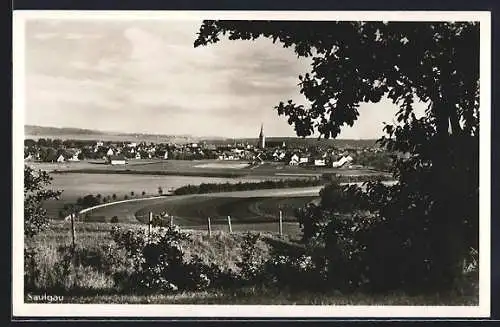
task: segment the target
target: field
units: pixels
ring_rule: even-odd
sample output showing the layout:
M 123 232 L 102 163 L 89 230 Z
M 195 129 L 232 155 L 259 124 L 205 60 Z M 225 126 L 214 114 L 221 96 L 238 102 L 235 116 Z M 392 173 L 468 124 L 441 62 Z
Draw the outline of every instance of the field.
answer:
M 368 175 L 372 176 L 380 175 L 381 172 L 369 169 L 359 169 L 316 167 L 290 166 L 286 164 L 278 162 L 269 162 L 259 165 L 249 165 L 248 161 L 193 160 L 168 160 L 149 159 L 145 160 L 131 160 L 125 165 L 107 165 L 102 161 L 87 161 L 60 163 L 40 163 L 36 162 L 27 163 L 32 167 L 60 173 L 99 173 L 132 174 L 167 175 L 182 175 L 206 177 L 229 177 L 278 179 L 289 178 L 307 178 L 315 176 L 320 176 L 325 173 L 336 173 L 340 175 Z
M 63 174 L 50 174 L 53 178 L 51 189 L 64 190 L 59 200 L 51 200 L 46 202 L 45 206 L 51 218 L 58 218 L 58 211 L 62 209 L 65 203 L 75 203 L 78 197 L 82 197 L 89 194 L 96 195 L 100 193 L 102 197 L 116 195 L 118 200 L 122 200 L 125 195 L 131 198 L 131 192 L 134 192 L 134 197 L 141 197 L 144 190 L 146 196 L 158 195 L 158 187 L 161 187 L 165 193 L 169 190 L 177 188 L 188 184 L 197 185 L 203 183 L 221 183 L 232 182 L 236 183 L 243 180 L 234 178 L 221 178 L 186 176 L 166 176 L 144 175 L 114 174 L 82 174 L 67 173 Z M 260 180 L 244 179 L 246 181 L 258 181 Z
M 131 160 L 128 165 L 120 166 L 105 165 L 102 161 L 87 161 L 64 163 L 27 163 L 34 168 L 50 171 L 53 178 L 52 189 L 64 190 L 60 200 L 52 200 L 47 202 L 45 206 L 51 218 L 58 218 L 60 210 L 68 203 L 75 203 L 78 198 L 90 194 L 95 195 L 99 194 L 103 197 L 115 195 L 117 200 L 121 200 L 125 197 L 142 197 L 142 191 L 146 196 L 157 195 L 160 186 L 164 192 L 189 184 L 196 185 L 203 183 L 219 183 L 256 182 L 266 180 L 293 179 L 317 177 L 326 172 L 334 172 L 345 175 L 371 175 L 376 176 L 379 172 L 365 169 L 360 170 L 322 168 L 308 168 L 288 166 L 281 163 L 267 163 L 256 166 L 247 166 L 247 162 L 234 161 L 228 162 L 213 160 L 183 161 L 179 160 Z
M 100 222 L 109 222 L 113 216 L 117 216 L 119 221 L 125 223 L 147 223 L 149 211 L 156 215 L 163 213 L 173 216 L 173 223 L 185 229 L 207 229 L 207 217 L 210 217 L 213 230 L 228 230 L 227 216 L 231 216 L 231 221 L 234 231 L 265 231 L 278 232 L 279 210 L 282 210 L 283 218 L 283 233 L 290 235 L 297 236 L 299 228 L 295 214 L 295 209 L 302 207 L 308 203 L 317 199 L 320 187 L 311 187 L 298 189 L 278 189 L 234 192 L 200 195 L 170 196 L 142 201 L 123 203 L 97 208 L 84 215 L 83 221 Z

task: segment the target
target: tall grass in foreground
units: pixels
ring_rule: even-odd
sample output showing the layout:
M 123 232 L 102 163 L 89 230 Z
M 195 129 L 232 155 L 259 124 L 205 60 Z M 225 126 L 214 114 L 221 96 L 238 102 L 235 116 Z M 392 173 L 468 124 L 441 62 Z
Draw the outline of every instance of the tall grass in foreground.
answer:
M 309 281 L 298 279 L 309 276 L 293 270 L 293 266 L 285 264 L 281 266 L 289 270 L 283 270 L 285 279 L 293 281 L 291 286 L 273 283 L 252 284 L 251 278 L 259 277 L 258 270 L 278 253 L 282 255 L 300 256 L 306 250 L 303 246 L 271 233 L 229 233 L 218 231 L 209 236 L 203 231 L 188 231 L 188 239 L 180 244 L 186 264 L 193 257 L 199 258 L 202 264 L 212 264 L 222 271 L 231 271 L 242 280 L 229 287 L 220 286 L 197 290 L 180 290 L 176 292 L 159 292 L 155 288 L 140 291 L 124 288 L 122 284 L 117 283 L 117 277 L 134 271 L 124 248 L 115 243 L 106 224 L 82 224 L 77 240 L 77 246 L 73 255 L 70 245 L 70 235 L 64 224 L 60 224 L 34 237 L 29 245 L 37 249 L 33 259 L 36 270 L 34 282 L 26 288 L 26 294 L 43 294 L 64 295 L 64 303 L 146 303 L 169 304 L 274 304 L 369 305 L 478 305 L 477 280 L 464 281 L 464 286 L 443 294 L 409 295 L 402 292 L 394 292 L 382 294 L 369 294 L 358 292 L 346 294 L 336 291 L 330 291 L 325 288 L 315 291 L 305 288 L 296 287 Z M 145 226 L 126 225 L 127 229 L 141 229 Z
M 305 292 L 292 292 L 285 289 L 267 288 L 253 288 L 249 287 L 230 292 L 219 290 L 188 292 L 173 294 L 127 295 L 122 294 L 87 296 L 64 296 L 64 303 L 109 303 L 132 304 L 192 304 L 225 305 L 229 304 L 244 305 L 344 305 L 404 305 L 408 306 L 427 305 L 472 306 L 478 305 L 477 297 L 473 295 L 464 295 L 452 292 L 447 294 L 423 295 L 411 296 L 407 294 L 395 292 L 382 295 L 372 295 L 363 293 L 343 294 L 336 292 L 321 293 Z

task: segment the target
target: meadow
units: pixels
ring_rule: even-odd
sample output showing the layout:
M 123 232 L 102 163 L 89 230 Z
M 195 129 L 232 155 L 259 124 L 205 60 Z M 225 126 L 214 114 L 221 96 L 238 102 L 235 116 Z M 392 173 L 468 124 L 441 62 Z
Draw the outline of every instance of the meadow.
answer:
M 34 288 L 27 289 L 25 300 L 29 302 L 28 294 L 38 294 L 42 291 L 64 296 L 63 303 L 116 303 L 165 304 L 224 304 L 295 305 L 299 304 L 318 305 L 477 305 L 477 284 L 470 288 L 463 288 L 444 293 L 411 295 L 403 292 L 395 292 L 380 294 L 372 294 L 359 292 L 347 293 L 327 289 L 317 292 L 284 287 L 264 286 L 245 286 L 227 289 L 217 287 L 204 290 L 182 291 L 171 293 L 154 292 L 144 293 L 120 288 L 116 283 L 115 274 L 129 269 L 124 249 L 115 243 L 110 233 L 112 226 L 119 226 L 124 229 L 137 230 L 146 228 L 137 224 L 76 223 L 77 235 L 74 263 L 67 262 L 71 241 L 69 223 L 55 221 L 51 223 L 51 227 L 26 243 L 38 250 L 33 259 L 38 271 Z M 231 233 L 221 230 L 213 232 L 210 237 L 206 231 L 186 230 L 188 238 L 180 244 L 185 262 L 194 256 L 209 264 L 213 264 L 225 270 L 233 270 L 237 275 L 241 268 L 240 264 L 244 250 L 244 240 L 246 233 L 236 232 Z M 297 238 L 287 234 L 281 237 L 275 232 L 253 232 L 258 237 L 254 254 L 262 262 L 271 258 L 279 253 L 304 253 L 304 247 L 297 243 Z
M 101 160 L 58 163 L 50 163 L 28 162 L 27 164 L 37 169 L 41 169 L 58 173 L 67 173 L 96 174 L 106 173 L 109 174 L 169 175 L 211 177 L 234 178 L 246 178 L 271 179 L 320 177 L 323 174 L 330 174 L 334 173 L 343 176 L 357 176 L 362 175 L 373 176 L 382 175 L 380 171 L 366 168 L 358 169 L 305 166 L 291 166 L 281 162 L 268 162 L 258 165 L 249 165 L 248 161 L 193 160 L 172 160 L 150 159 L 141 159 L 139 160 L 131 160 L 125 165 L 107 165 Z
M 284 221 L 295 221 L 295 209 L 302 207 L 306 203 L 316 200 L 322 185 L 313 187 L 278 189 L 269 189 L 200 194 L 168 196 L 138 201 L 132 201 L 113 204 L 93 209 L 83 215 L 82 220 L 96 222 L 109 222 L 113 216 L 117 216 L 120 222 L 129 223 L 146 222 L 149 212 L 158 215 L 165 212 L 174 217 L 177 225 L 184 227 L 206 226 L 207 217 L 211 217 L 215 226 L 222 220 L 225 226 L 228 214 L 232 217 L 233 224 L 251 223 L 248 227 L 253 226 L 257 229 L 248 230 L 262 230 L 263 226 L 256 226 L 271 221 L 277 221 L 278 213 L 281 208 Z
M 223 197 L 195 196 L 190 198 L 186 198 L 182 200 L 166 201 L 153 205 L 148 205 L 142 208 L 135 213 L 138 220 L 146 222 L 148 213 L 160 214 L 162 212 L 166 212 L 174 217 L 177 225 L 188 228 L 192 226 L 206 226 L 208 216 L 214 224 L 227 224 L 227 216 L 230 216 L 233 225 L 244 224 L 250 224 L 273 223 L 277 226 L 279 209 L 283 212 L 283 221 L 297 221 L 295 215 L 295 209 L 300 208 L 315 199 L 315 197 Z
M 158 188 L 161 187 L 164 192 L 189 184 L 196 185 L 203 183 L 223 183 L 230 182 L 237 183 L 243 179 L 188 176 L 166 176 L 144 175 L 100 174 L 80 174 L 66 173 L 64 174 L 50 174 L 53 178 L 51 188 L 57 190 L 64 190 L 59 200 L 49 200 L 44 205 L 48 212 L 49 217 L 54 218 L 59 218 L 59 211 L 68 203 L 75 203 L 78 198 L 90 194 L 96 195 L 100 194 L 102 197 L 116 195 L 117 200 L 123 200 L 126 195 L 128 198 L 141 197 L 144 191 L 146 196 L 158 195 Z M 257 179 L 245 179 L 245 181 L 260 181 Z M 134 191 L 134 195 L 130 194 Z

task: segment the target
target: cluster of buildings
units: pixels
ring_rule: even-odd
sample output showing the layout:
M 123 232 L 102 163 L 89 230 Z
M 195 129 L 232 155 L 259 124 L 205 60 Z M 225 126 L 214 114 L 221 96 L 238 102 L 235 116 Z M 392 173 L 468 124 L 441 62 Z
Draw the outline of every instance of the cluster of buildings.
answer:
M 321 149 L 312 146 L 290 147 L 283 142 L 282 144 L 269 146 L 266 142 L 263 125 L 261 126 L 257 144 L 245 143 L 223 144 L 191 143 L 183 144 L 167 143 L 107 142 L 99 141 L 95 142 L 83 141 L 74 144 L 66 142 L 62 143 L 41 144 L 31 140 L 30 144 L 25 146 L 25 160 L 32 160 L 54 162 L 73 162 L 82 160 L 103 159 L 110 165 L 124 165 L 129 160 L 151 159 L 196 160 L 208 159 L 221 160 L 242 160 L 258 164 L 271 161 L 280 162 L 293 166 L 303 165 L 323 167 L 335 167 L 352 166 L 357 155 L 367 151 L 373 151 L 373 149 L 337 149 L 332 147 Z

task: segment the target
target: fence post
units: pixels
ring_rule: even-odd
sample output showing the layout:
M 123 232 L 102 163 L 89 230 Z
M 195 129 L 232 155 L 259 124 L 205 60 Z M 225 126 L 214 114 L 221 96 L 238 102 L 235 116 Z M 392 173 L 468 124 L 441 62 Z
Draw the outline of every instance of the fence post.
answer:
M 72 212 L 70 215 L 71 221 L 71 228 L 72 246 L 72 251 L 74 251 L 76 246 L 76 240 L 75 223 L 75 213 Z
M 231 218 L 228 214 L 227 219 L 228 219 L 229 233 L 232 233 L 232 231 Z
M 153 216 L 152 212 L 149 212 L 148 223 L 148 237 L 151 238 L 151 234 L 152 220 Z
M 76 257 L 76 240 L 75 219 L 75 212 L 70 213 L 71 223 L 71 230 L 72 244 L 71 251 L 72 261 L 74 273 L 73 287 L 76 287 L 78 282 L 78 275 Z
M 173 227 L 174 226 L 173 219 L 173 215 L 171 215 L 170 218 L 170 227 Z
M 211 228 L 211 224 L 210 217 L 208 217 L 208 234 L 210 238 L 212 233 Z
M 283 227 L 282 214 L 282 210 L 279 210 L 279 235 L 282 236 L 283 232 Z

